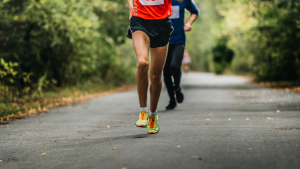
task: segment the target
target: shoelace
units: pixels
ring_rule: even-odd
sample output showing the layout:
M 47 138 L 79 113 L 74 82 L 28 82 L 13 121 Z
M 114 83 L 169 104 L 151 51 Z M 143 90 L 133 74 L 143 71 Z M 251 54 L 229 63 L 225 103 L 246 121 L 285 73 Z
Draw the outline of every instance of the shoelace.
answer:
M 149 118 L 149 122 L 150 128 L 154 128 L 155 122 L 155 117 L 153 118 Z
M 141 112 L 141 120 L 148 120 L 146 119 L 147 117 L 147 113 L 143 112 Z

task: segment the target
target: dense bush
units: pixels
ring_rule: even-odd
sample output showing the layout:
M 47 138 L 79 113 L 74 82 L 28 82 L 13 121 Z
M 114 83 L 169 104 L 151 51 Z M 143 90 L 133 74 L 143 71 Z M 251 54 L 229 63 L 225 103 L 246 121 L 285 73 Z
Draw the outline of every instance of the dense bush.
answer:
M 187 47 L 193 58 L 192 69 L 206 71 L 216 71 L 216 66 L 212 66 L 214 61 L 212 48 L 217 45 L 217 38 L 224 36 L 229 36 L 228 47 L 234 51 L 235 56 L 230 65 L 230 70 L 235 73 L 240 74 L 253 74 L 256 80 L 265 81 L 300 81 L 300 2 L 297 0 L 287 0 L 283 1 L 277 0 L 204 0 L 199 0 L 195 3 L 202 9 L 198 20 L 194 23 L 192 32 L 187 33 Z
M 227 44 L 228 38 L 226 37 L 221 37 L 221 38 L 217 40 L 217 44 L 212 50 L 213 58 L 215 69 L 215 73 L 217 74 L 221 74 L 224 70 L 231 62 L 234 56 L 234 51 L 229 48 L 228 48 Z
M 259 33 L 260 51 L 263 51 L 260 53 L 255 55 L 255 62 L 253 68 L 253 70 L 257 78 L 261 80 L 274 81 L 300 81 L 300 2 L 295 0 L 289 0 L 287 1 L 273 1 L 263 4 L 264 7 L 257 10 L 256 12 L 259 16 L 259 23 L 256 29 Z
M 128 22 L 128 9 L 123 6 L 127 5 L 121 0 L 114 1 L 94 0 L 70 0 L 66 1 L 58 0 L 5 0 L 0 2 L 0 57 L 7 62 L 17 63 L 17 67 L 13 68 L 18 72 L 15 78 L 16 82 L 12 85 L 19 95 L 25 91 L 29 91 L 33 89 L 41 89 L 53 86 L 61 86 L 72 85 L 90 80 L 101 82 L 120 83 L 132 81 L 133 77 L 132 67 L 126 67 L 119 61 L 127 57 L 129 58 L 133 56 L 123 56 L 123 58 L 118 58 L 117 51 L 117 45 L 123 44 Z M 30 84 L 26 85 L 24 82 L 24 73 L 30 76 Z M 0 80 L 0 85 L 4 85 L 4 79 Z
M 254 74 L 257 80 L 268 81 L 300 81 L 300 15 L 300 2 L 296 0 L 279 1 L 275 0 L 264 1 L 258 0 L 230 0 L 221 2 L 222 10 L 220 10 L 220 14 L 225 18 L 224 30 L 223 32 L 228 34 L 230 38 L 229 44 L 234 50 L 237 56 L 233 62 L 233 68 L 237 71 L 243 70 L 251 72 Z

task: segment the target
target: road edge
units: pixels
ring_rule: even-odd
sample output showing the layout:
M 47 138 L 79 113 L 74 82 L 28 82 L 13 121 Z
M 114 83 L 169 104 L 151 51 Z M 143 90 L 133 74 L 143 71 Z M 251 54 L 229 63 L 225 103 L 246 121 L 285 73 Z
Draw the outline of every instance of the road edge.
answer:
M 59 107 L 73 104 L 85 102 L 86 101 L 95 98 L 107 96 L 116 93 L 123 92 L 131 90 L 135 88 L 135 85 L 123 85 L 114 89 L 111 89 L 107 91 L 99 92 L 91 94 L 87 94 L 83 96 L 81 96 L 77 98 L 70 98 L 72 97 L 66 98 L 59 98 L 60 102 L 47 105 L 45 107 L 41 108 L 27 110 L 23 111 L 18 114 L 14 115 L 11 115 L 0 118 L 0 123 L 6 123 L 10 121 L 21 120 L 28 116 L 33 115 L 39 114 L 42 115 L 50 109 Z

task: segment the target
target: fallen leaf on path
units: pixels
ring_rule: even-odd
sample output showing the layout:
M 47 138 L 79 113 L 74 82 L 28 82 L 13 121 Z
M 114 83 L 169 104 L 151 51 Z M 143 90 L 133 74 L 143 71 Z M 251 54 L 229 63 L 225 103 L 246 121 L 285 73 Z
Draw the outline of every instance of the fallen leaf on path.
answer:
M 0 162 L 3 162 L 3 160 L 0 160 Z
M 274 130 L 277 130 L 277 128 L 274 128 Z
M 267 119 L 269 119 L 269 120 L 273 118 L 268 117 Z
M 231 118 L 226 119 L 229 120 L 231 120 Z
M 179 122 L 174 122 L 177 123 Z
M 41 156 L 45 156 L 46 155 L 46 151 L 45 153 L 41 154 Z
M 300 145 L 296 145 L 296 146 L 300 146 Z
M 121 168 L 124 169 L 128 169 L 125 167 Z
M 211 116 L 208 118 L 213 118 Z
M 246 120 L 249 120 L 249 118 L 246 118 Z
M 111 128 L 108 124 L 107 128 Z
M 9 127 L 9 125 L 5 126 L 8 127 Z
M 210 118 L 206 119 L 206 120 L 210 120 L 208 119 Z
M 252 150 L 252 148 L 248 148 L 248 150 Z
M 275 111 L 278 113 L 281 111 L 279 110 Z
M 80 143 L 78 142 L 74 143 L 76 144 Z
M 182 146 L 175 146 L 179 148 Z
M 117 150 L 117 148 L 112 148 L 112 150 Z
M 19 130 L 14 130 L 16 132 Z

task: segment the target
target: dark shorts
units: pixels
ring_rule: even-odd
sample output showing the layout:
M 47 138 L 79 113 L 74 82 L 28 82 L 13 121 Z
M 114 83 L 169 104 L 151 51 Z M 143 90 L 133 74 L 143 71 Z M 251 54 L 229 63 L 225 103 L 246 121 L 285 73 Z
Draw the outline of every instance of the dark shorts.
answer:
M 170 37 L 171 34 L 173 30 L 170 19 L 168 18 L 160 20 L 148 20 L 136 17 L 133 16 L 131 19 L 130 26 L 128 30 L 128 34 L 127 37 L 131 39 L 132 39 L 132 32 L 138 31 L 142 31 L 143 32 L 149 37 L 150 41 L 150 47 L 153 48 L 162 47 L 168 44 Z

